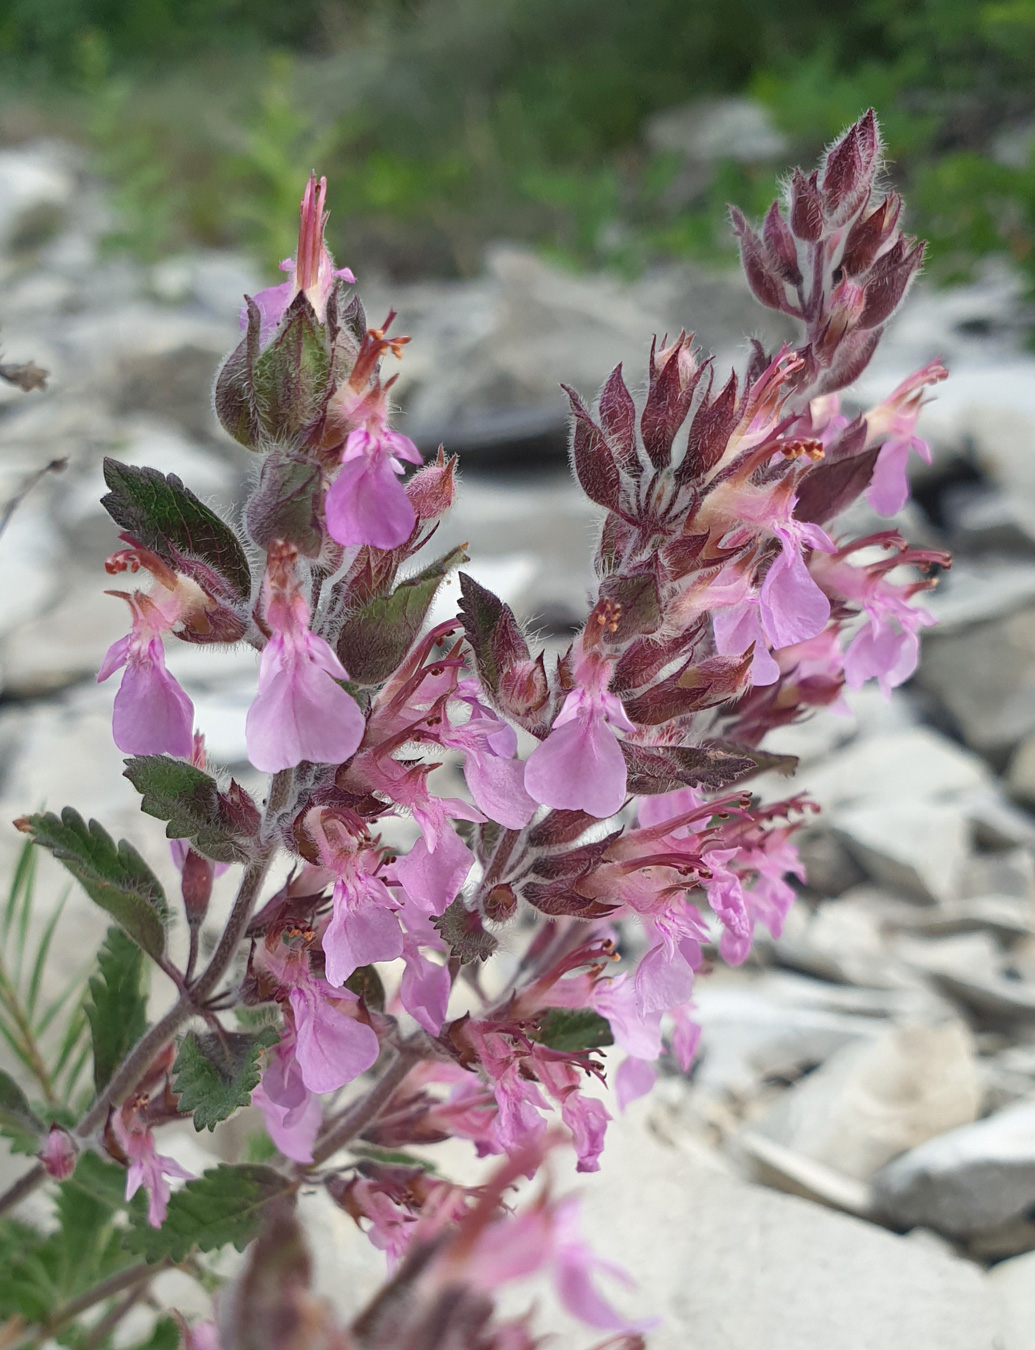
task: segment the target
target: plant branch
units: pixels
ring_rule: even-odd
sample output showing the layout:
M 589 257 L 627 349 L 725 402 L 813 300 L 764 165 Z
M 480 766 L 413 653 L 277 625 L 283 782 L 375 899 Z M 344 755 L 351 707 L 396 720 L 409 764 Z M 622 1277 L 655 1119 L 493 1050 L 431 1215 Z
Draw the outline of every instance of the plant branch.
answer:
M 120 1271 L 93 1286 L 82 1294 L 64 1304 L 46 1321 L 45 1329 L 50 1334 L 97 1304 L 134 1286 L 152 1278 L 171 1264 L 167 1258 L 155 1263 L 141 1262 Z
M 208 965 L 191 987 L 190 994 L 193 1003 L 198 1006 L 212 993 L 230 965 L 249 921 L 275 849 L 270 845 L 260 859 L 246 869 L 226 925 Z
M 0 1196 L 0 1214 L 16 1205 L 24 1198 L 33 1192 L 36 1188 L 47 1176 L 46 1170 L 42 1164 L 38 1164 L 20 1178 Z
M 352 1104 L 323 1134 L 314 1147 L 312 1167 L 321 1164 L 352 1140 L 378 1116 L 412 1068 L 422 1057 L 421 1052 L 405 1046 L 399 1049 L 367 1094 Z
M 103 1316 L 91 1330 L 83 1346 L 83 1350 L 98 1350 L 107 1341 L 110 1334 L 119 1323 L 145 1294 L 156 1272 L 152 1266 L 129 1291 L 125 1298 L 118 1303 Z

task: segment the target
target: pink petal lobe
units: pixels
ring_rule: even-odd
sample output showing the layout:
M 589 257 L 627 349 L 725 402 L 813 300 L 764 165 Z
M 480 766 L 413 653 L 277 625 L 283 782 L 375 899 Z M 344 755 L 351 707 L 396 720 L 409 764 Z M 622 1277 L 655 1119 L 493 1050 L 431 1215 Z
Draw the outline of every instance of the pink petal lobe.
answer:
M 524 781 L 526 790 L 538 803 L 558 809 L 581 809 L 600 818 L 610 817 L 620 809 L 626 797 L 627 769 L 618 740 L 601 715 L 579 715 L 552 730 L 548 736 L 532 753 L 526 763 Z
M 829 619 L 830 611 L 829 601 L 812 577 L 796 545 L 786 546 L 772 562 L 762 584 L 759 596 L 762 625 L 774 647 L 780 649 L 808 640 L 822 631 Z
M 297 1033 L 296 1057 L 301 1068 L 306 1087 L 317 1093 L 333 1092 L 352 1081 L 373 1065 L 379 1055 L 379 1041 L 372 1028 L 340 1012 L 311 988 L 296 986 L 290 990 L 290 1002 L 295 1014 Z
M 131 657 L 113 705 L 113 738 L 118 748 L 129 755 L 167 754 L 189 759 L 193 744 L 194 709 L 190 698 L 165 668 L 160 641 L 154 640 L 148 646 L 149 660 Z
M 393 549 L 403 544 L 412 532 L 416 519 L 412 505 L 386 454 L 375 452 L 370 456 L 359 457 L 345 461 L 328 490 L 325 503 L 327 526 L 332 537 L 346 546 L 364 544 L 383 549 Z

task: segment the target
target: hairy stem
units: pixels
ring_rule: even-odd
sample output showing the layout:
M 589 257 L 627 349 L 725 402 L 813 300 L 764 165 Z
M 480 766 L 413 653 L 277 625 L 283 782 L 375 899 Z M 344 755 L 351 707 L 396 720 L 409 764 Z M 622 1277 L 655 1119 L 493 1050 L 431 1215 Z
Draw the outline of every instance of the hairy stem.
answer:
M 34 1191 L 39 1184 L 46 1179 L 47 1173 L 42 1164 L 38 1164 L 20 1178 L 0 1196 L 0 1215 Z
M 212 993 L 230 965 L 249 921 L 256 901 L 274 852 L 272 845 L 266 851 L 263 857 L 247 868 L 241 881 L 237 896 L 218 944 L 208 965 L 191 987 L 191 996 L 194 1004 L 200 1004 Z
M 155 1263 L 141 1262 L 120 1271 L 100 1282 L 60 1307 L 46 1320 L 46 1332 L 51 1333 L 101 1302 L 152 1278 L 171 1264 L 167 1259 Z
M 128 1093 L 158 1053 L 192 1011 L 192 1004 L 189 998 L 181 997 L 169 1012 L 149 1029 L 127 1055 L 89 1110 L 76 1126 L 74 1132 L 80 1138 L 86 1139 L 107 1120 L 108 1110 Z
M 379 1115 L 412 1068 L 423 1056 L 415 1049 L 404 1047 L 399 1050 L 367 1093 L 344 1111 L 337 1121 L 332 1123 L 314 1147 L 312 1166 L 320 1165 L 359 1134 Z
M 82 1350 L 99 1350 L 105 1343 L 114 1329 L 147 1292 L 154 1275 L 153 1267 L 149 1267 L 148 1271 L 141 1277 L 138 1283 L 131 1287 L 127 1295 L 103 1316 L 91 1330 Z

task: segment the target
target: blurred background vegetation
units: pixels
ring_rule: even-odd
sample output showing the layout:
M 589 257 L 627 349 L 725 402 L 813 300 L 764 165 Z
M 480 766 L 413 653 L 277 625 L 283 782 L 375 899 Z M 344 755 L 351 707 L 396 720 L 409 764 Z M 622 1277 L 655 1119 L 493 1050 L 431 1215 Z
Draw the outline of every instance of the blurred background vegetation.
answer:
M 339 258 L 378 266 L 397 277 L 473 274 L 489 239 L 523 239 L 575 264 L 637 271 L 660 257 L 716 258 L 729 248 L 726 201 L 762 212 L 788 162 L 805 162 L 871 102 L 880 111 L 894 159 L 895 181 L 909 192 L 913 229 L 932 239 L 935 276 L 964 277 L 982 256 L 1005 253 L 1035 278 L 1035 0 L 705 0 L 1 0 L 0 5 L 0 141 L 9 144 L 44 134 L 72 138 L 113 186 L 120 223 L 110 242 L 150 259 L 193 246 L 242 246 L 270 263 L 290 253 L 299 184 L 310 165 L 332 177 L 332 243 Z M 790 150 L 755 163 L 721 158 L 689 176 L 681 154 L 648 134 L 652 117 L 690 102 L 744 94 L 765 104 Z

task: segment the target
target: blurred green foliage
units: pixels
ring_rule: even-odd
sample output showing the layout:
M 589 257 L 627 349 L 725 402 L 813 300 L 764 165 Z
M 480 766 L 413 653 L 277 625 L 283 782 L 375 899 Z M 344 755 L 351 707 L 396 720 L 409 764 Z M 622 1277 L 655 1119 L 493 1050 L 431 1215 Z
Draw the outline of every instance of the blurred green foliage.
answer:
M 152 258 L 192 243 L 245 245 L 272 264 L 291 252 L 293 209 L 310 166 L 331 177 L 332 233 L 338 256 L 403 275 L 473 273 L 491 238 L 524 239 L 574 263 L 638 269 L 659 256 L 715 256 L 730 248 L 724 206 L 732 197 L 755 214 L 764 209 L 786 164 L 718 163 L 689 182 L 680 154 L 650 152 L 642 132 L 652 114 L 703 98 L 746 92 L 766 103 L 803 163 L 870 104 L 878 107 L 917 231 L 932 238 L 935 271 L 958 277 L 988 253 L 1005 253 L 1035 274 L 1035 133 L 1035 50 L 1035 0 L 859 0 L 846 7 L 815 0 L 486 0 L 5 0 L 0 6 L 0 137 L 27 123 L 89 140 L 98 170 L 113 182 L 121 225 L 113 242 Z

